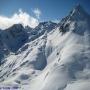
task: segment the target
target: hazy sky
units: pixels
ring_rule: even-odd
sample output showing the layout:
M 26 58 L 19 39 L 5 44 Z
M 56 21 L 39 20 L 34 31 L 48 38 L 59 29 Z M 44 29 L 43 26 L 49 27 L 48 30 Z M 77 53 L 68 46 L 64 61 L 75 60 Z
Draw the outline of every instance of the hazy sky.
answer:
M 42 21 L 45 20 L 51 20 L 60 19 L 68 14 L 68 13 L 73 7 L 79 3 L 90 13 L 90 0 L 0 0 L 0 15 L 8 16 L 12 16 L 13 13 L 18 12 L 18 10 L 22 10 L 21 9 L 26 12 L 30 14 L 31 16 L 36 17 Z

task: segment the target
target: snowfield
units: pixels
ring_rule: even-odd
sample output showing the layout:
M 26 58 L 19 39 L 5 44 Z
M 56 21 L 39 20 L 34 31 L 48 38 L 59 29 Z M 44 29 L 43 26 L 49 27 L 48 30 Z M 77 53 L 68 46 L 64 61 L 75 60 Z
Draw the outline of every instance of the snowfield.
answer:
M 28 27 L 25 28 L 21 25 L 15 25 L 8 29 L 3 31 L 1 29 L 0 34 L 0 47 L 2 47 L 0 52 L 0 56 L 1 61 L 0 66 L 0 85 L 17 85 L 21 87 L 20 89 L 23 90 L 90 90 L 90 15 L 85 12 L 83 8 L 79 5 L 73 9 L 67 17 L 63 18 L 61 22 L 60 23 L 46 22 L 40 23 L 37 27 L 33 29 Z

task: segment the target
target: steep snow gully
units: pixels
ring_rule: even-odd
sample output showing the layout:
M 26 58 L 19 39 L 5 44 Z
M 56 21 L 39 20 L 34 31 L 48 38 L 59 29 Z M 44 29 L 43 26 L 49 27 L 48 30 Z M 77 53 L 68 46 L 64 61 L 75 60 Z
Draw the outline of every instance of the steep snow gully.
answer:
M 62 19 L 61 22 L 57 23 L 51 22 L 52 21 L 46 22 L 41 22 L 37 27 L 33 29 L 29 27 L 24 27 L 20 24 L 16 24 L 9 28 L 5 30 L 0 30 L 0 85 L 8 86 L 17 85 L 20 87 L 20 90 L 90 90 L 90 15 L 84 10 L 82 6 L 78 5 L 69 13 L 69 15 Z

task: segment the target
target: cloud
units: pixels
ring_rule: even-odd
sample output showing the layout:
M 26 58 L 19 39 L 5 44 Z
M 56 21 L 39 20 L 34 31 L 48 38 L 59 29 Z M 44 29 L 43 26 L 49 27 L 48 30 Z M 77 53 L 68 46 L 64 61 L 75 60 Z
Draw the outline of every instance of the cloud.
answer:
M 37 26 L 39 22 L 38 19 L 35 18 L 28 14 L 29 13 L 24 12 L 20 9 L 19 8 L 19 12 L 14 14 L 10 17 L 2 16 L 0 16 L 0 29 L 4 29 L 8 28 L 14 24 L 16 24 L 20 23 L 24 26 L 28 26 L 27 25 L 33 28 Z
M 41 14 L 41 10 L 37 8 L 36 7 L 33 11 L 33 12 L 36 16 L 39 20 Z

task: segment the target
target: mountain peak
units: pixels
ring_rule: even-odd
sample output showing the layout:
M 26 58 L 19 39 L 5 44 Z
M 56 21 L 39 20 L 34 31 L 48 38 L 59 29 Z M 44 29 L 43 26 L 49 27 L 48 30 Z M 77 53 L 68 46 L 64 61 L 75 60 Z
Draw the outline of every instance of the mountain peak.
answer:
M 77 5 L 76 6 L 73 10 L 74 13 L 86 13 L 83 7 L 79 4 Z
M 76 5 L 70 13 L 69 15 L 70 17 L 71 18 L 75 20 L 81 20 L 86 19 L 89 15 L 88 14 L 80 4 Z
M 89 25 L 88 24 L 90 20 L 90 16 L 79 3 L 77 6 L 73 8 L 71 12 L 70 11 L 69 15 L 62 19 L 63 20 L 59 23 L 61 32 L 65 33 L 66 32 L 70 30 L 74 30 L 72 31 L 79 33 L 77 34 L 82 34 L 83 35 L 86 30 L 86 28 L 88 28 Z M 79 31 L 78 29 L 79 27 Z M 81 28 L 81 29 L 80 30 L 80 28 Z M 87 30 L 88 30 L 89 29 L 87 29 Z
M 75 9 L 79 11 L 80 11 L 84 8 L 79 4 L 77 5 L 76 5 Z

